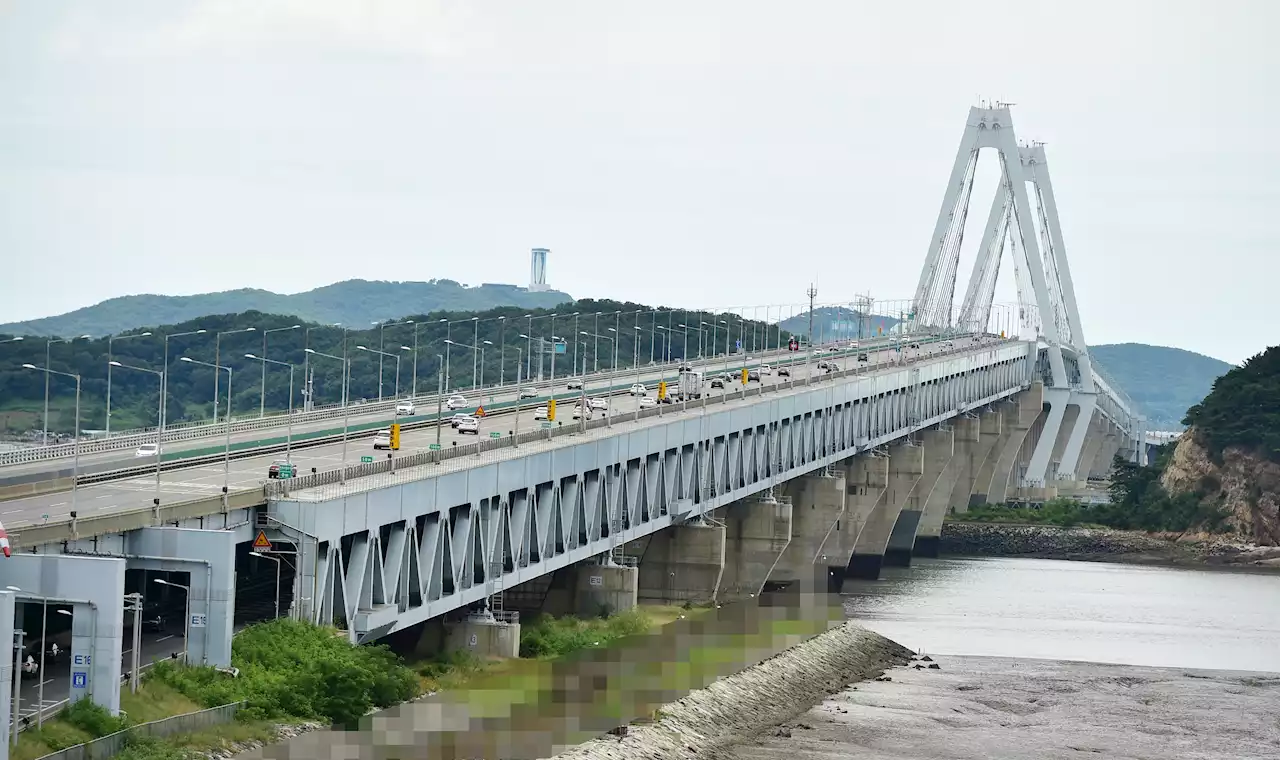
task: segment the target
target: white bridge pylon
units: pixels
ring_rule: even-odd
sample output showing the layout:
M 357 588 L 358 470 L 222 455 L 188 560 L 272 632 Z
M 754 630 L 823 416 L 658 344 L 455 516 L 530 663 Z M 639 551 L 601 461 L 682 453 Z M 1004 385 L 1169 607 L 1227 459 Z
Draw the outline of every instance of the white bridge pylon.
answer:
M 1049 480 L 1075 480 L 1078 461 L 1099 400 L 1080 318 L 1043 143 L 1018 144 L 1008 103 L 971 107 L 912 304 L 912 328 L 987 332 L 1003 253 L 1010 249 L 1019 301 L 1018 325 L 1022 338 L 1040 341 L 1050 369 L 1046 378 L 1044 426 L 1023 475 L 1023 486 L 1044 487 L 1052 458 L 1058 459 Z M 959 308 L 955 304 L 957 277 L 963 240 L 980 152 L 989 148 L 997 154 L 1001 168 L 1000 182 L 994 194 L 973 268 Z M 1134 426 L 1140 424 L 1125 401 L 1105 386 L 1107 416 L 1134 440 L 1141 438 Z M 1062 441 L 1057 441 L 1069 406 L 1079 407 Z

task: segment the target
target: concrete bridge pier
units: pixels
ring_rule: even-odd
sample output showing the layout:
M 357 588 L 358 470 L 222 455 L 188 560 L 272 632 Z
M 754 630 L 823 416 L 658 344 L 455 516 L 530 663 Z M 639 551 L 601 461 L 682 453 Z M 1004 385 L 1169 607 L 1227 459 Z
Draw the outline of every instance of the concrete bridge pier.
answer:
M 890 469 L 890 456 L 873 451 L 869 451 L 845 460 L 845 514 L 837 523 L 836 530 L 833 535 L 825 544 L 818 561 L 827 563 L 829 571 L 829 589 L 837 593 L 849 571 L 859 539 L 888 488 Z
M 980 458 L 986 456 L 982 451 L 981 418 L 967 414 L 953 419 L 952 438 L 953 453 L 926 499 L 912 547 L 912 553 L 916 556 L 934 558 L 938 557 L 938 546 L 942 524 L 953 502 L 953 495 L 960 486 L 967 503 L 974 476 L 980 464 Z M 991 412 L 983 413 L 995 417 L 998 424 L 998 414 Z M 991 435 L 987 448 L 995 439 Z
M 1014 396 L 1012 407 L 1002 418 L 1002 440 L 997 442 L 997 451 L 991 452 L 996 456 L 989 484 L 980 483 L 987 504 L 1003 504 L 1018 485 L 1014 478 L 1014 471 L 1017 465 L 1018 455 L 1030 430 L 1042 412 L 1044 387 L 1042 383 L 1033 383 L 1031 388 Z
M 960 513 L 966 512 L 971 504 L 985 502 L 988 489 L 1003 442 L 1007 440 L 1006 419 L 1016 411 L 1016 405 L 1005 400 L 979 413 L 979 435 L 976 444 L 971 448 L 968 461 L 963 462 L 950 496 L 949 511 Z
M 724 525 L 714 525 L 698 521 L 671 526 L 653 535 L 641 558 L 639 566 L 637 595 L 639 603 L 660 604 L 703 603 L 714 602 L 725 566 L 726 550 L 726 529 Z
M 1095 414 L 1090 423 L 1081 452 L 1075 474 L 1076 488 L 1083 488 L 1092 474 L 1094 462 L 1105 439 L 1107 424 L 1106 420 L 1099 414 Z
M 758 596 L 792 540 L 793 528 L 793 505 L 790 499 L 762 496 L 738 501 L 723 509 L 725 528 L 724 562 L 716 599 L 722 601 Z
M 941 478 L 954 456 L 954 428 L 948 427 L 924 431 L 922 435 L 923 461 L 923 471 L 892 529 L 884 554 L 884 566 L 909 566 L 921 520 L 930 498 L 936 490 L 944 490 L 949 494 L 950 486 L 942 489 Z
M 846 552 L 838 562 L 842 540 L 840 530 L 847 524 L 845 469 L 836 467 L 822 474 L 801 477 L 786 483 L 786 491 L 792 505 L 792 521 L 791 538 L 778 560 L 769 578 L 771 582 L 799 586 L 799 590 L 813 592 L 830 587 L 828 566 L 838 563 L 842 569 L 849 556 Z
M 1108 429 L 1104 436 L 1091 465 L 1091 473 L 1092 477 L 1105 478 L 1109 476 L 1114 457 L 1119 451 L 1122 444 L 1122 433 L 1112 425 L 1108 425 Z
M 888 483 L 858 537 L 846 571 L 847 577 L 872 580 L 878 578 L 883 563 L 885 551 L 894 525 L 924 472 L 924 447 L 919 445 L 903 444 L 891 447 L 888 459 Z

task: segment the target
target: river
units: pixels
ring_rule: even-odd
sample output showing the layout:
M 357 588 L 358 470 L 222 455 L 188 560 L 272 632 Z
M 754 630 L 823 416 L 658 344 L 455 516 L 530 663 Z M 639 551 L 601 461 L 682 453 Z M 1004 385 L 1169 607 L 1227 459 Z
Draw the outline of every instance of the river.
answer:
M 1280 672 L 1280 574 L 1190 569 L 1052 560 L 995 558 L 919 561 L 909 568 L 887 568 L 878 582 L 845 582 L 845 614 L 904 646 L 934 654 L 990 656 L 1080 661 L 1144 666 Z

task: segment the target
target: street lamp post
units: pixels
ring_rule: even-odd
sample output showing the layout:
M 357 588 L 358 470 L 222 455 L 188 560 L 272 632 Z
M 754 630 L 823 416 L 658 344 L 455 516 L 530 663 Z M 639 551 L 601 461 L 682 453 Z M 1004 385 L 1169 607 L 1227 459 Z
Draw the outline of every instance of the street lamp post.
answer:
M 343 403 L 343 435 L 341 461 L 341 471 L 340 481 L 345 484 L 345 470 L 347 458 L 347 449 L 349 414 L 349 405 Z M 342 391 L 345 400 L 346 386 L 346 379 L 349 372 L 349 359 L 344 356 L 342 357 L 320 352 L 308 348 L 304 350 L 307 355 L 314 355 L 336 360 L 342 364 Z M 345 352 L 345 334 L 344 336 L 344 354 Z
M 106 436 L 110 438 L 111 430 L 111 411 L 112 377 L 113 343 L 116 340 L 123 340 L 142 337 L 147 337 L 153 334 L 149 331 L 140 333 L 120 336 L 112 335 L 108 337 L 108 359 L 106 401 L 105 432 Z
M 499 329 L 499 339 L 498 343 L 503 349 L 500 353 L 500 370 L 499 389 L 505 385 L 505 351 L 506 347 L 505 340 L 505 330 L 506 316 L 501 316 L 497 318 L 500 322 Z M 517 379 L 517 388 L 519 384 L 519 379 Z
M 304 388 L 302 394 L 304 399 L 303 412 L 310 411 L 314 406 L 314 401 L 312 397 L 313 389 L 313 385 L 309 367 L 309 334 L 311 330 L 325 326 L 309 326 L 304 329 L 304 373 L 303 382 Z M 334 323 L 328 327 L 341 327 L 341 323 Z
M 415 320 L 404 320 L 400 322 L 380 322 L 376 323 L 379 327 L 379 351 L 381 354 L 379 360 L 379 381 L 378 385 L 379 397 L 380 402 L 383 398 L 383 365 L 382 356 L 392 356 L 393 354 L 382 352 L 384 345 L 384 331 L 386 326 L 397 326 L 409 324 L 415 324 Z M 398 399 L 398 389 L 397 391 L 397 401 Z
M 224 370 L 228 372 L 228 382 L 227 391 L 228 395 L 227 414 L 225 422 L 226 433 L 224 455 L 224 481 L 222 492 L 224 510 L 228 509 L 229 473 L 229 462 L 231 427 L 232 395 L 232 368 L 200 361 L 184 356 L 181 361 L 208 367 L 215 369 L 215 376 L 218 370 Z
M 75 512 L 77 508 L 77 495 L 78 467 L 80 447 L 80 410 L 81 388 L 81 375 L 58 371 L 30 364 L 23 364 L 23 368 L 45 372 L 47 381 L 50 375 L 58 375 L 73 378 L 76 383 L 75 413 L 73 449 L 74 449 L 72 486 L 71 493 L 71 511 Z
M 283 331 L 287 331 L 299 329 L 301 325 L 297 324 L 287 327 L 267 329 L 262 331 L 262 355 L 264 358 L 267 354 L 267 337 L 269 333 Z M 260 408 L 260 419 L 265 416 L 266 361 L 262 363 L 261 381 Z M 290 403 L 292 400 L 292 389 L 290 395 Z
M 157 409 L 156 466 L 156 488 L 155 505 L 158 509 L 160 500 L 161 488 L 161 470 L 162 448 L 164 428 L 164 408 L 165 402 L 163 390 L 166 384 L 167 371 L 163 370 L 159 371 L 146 368 L 123 364 L 117 361 L 110 361 L 108 367 L 117 367 L 150 373 L 158 376 L 161 391 Z
M 37 674 L 38 680 L 37 711 L 37 728 L 43 727 L 44 697 L 45 672 L 45 652 L 48 648 L 46 644 L 47 640 L 47 616 L 48 598 L 43 596 L 29 595 L 16 586 L 10 585 L 5 587 L 16 594 L 20 593 L 40 600 L 41 604 L 41 646 L 39 668 Z M 16 710 L 11 719 L 16 726 L 18 716 Z M 21 656 L 21 648 L 17 654 L 19 661 Z M 14 733 L 16 737 L 16 727 Z
M 42 420 L 43 425 L 42 438 L 42 446 L 48 447 L 49 419 L 50 377 L 47 373 L 45 377 L 44 404 Z M 79 339 L 92 339 L 88 334 L 66 339 L 57 338 L 49 339 L 46 342 L 46 358 L 45 367 L 51 366 L 51 345 L 61 343 L 70 343 Z
M 579 334 L 586 336 L 595 338 L 597 341 L 596 345 L 598 345 L 598 339 L 604 339 L 611 342 L 616 348 L 616 338 L 604 335 L 589 333 L 583 331 Z M 607 328 L 612 332 L 614 328 Z M 616 350 L 613 351 L 616 358 Z
M 257 331 L 253 326 L 242 329 L 220 332 L 216 334 L 215 345 L 215 361 L 212 366 L 220 366 L 220 341 L 222 336 L 232 334 Z M 213 422 L 216 424 L 218 420 L 219 396 L 219 385 L 220 375 L 215 372 L 215 384 L 213 402 Z M 229 421 L 231 406 L 231 398 L 229 393 L 228 398 L 228 407 L 227 412 Z M 183 359 L 187 361 L 193 361 L 188 359 Z
M 401 355 L 398 353 L 392 353 L 366 347 L 362 345 L 357 345 L 356 349 L 380 355 L 379 363 L 382 363 L 382 357 L 393 357 L 396 361 L 395 386 L 395 396 L 397 400 L 397 411 L 399 404 L 399 399 L 398 386 L 400 371 L 400 365 Z M 411 349 L 407 346 L 399 346 L 401 351 L 410 351 Z
M 184 662 L 190 665 L 190 632 L 191 628 L 190 599 L 190 587 L 185 585 L 174 583 L 161 578 L 154 578 L 153 580 L 156 584 L 182 589 L 186 596 L 184 630 Z
M 470 345 L 446 339 L 447 346 L 456 345 L 463 348 L 471 349 L 479 359 L 479 363 L 480 379 L 482 379 L 484 346 L 493 346 L 492 342 L 487 340 L 483 341 L 478 345 Z M 478 388 L 482 388 L 483 384 L 479 382 L 476 376 L 473 376 L 473 392 L 476 392 Z M 472 365 L 475 366 L 474 360 Z
M 293 413 L 294 369 L 294 364 L 273 360 L 251 354 L 245 354 L 245 358 L 261 361 L 263 368 L 268 364 L 287 367 L 289 371 L 289 389 L 287 419 L 286 461 L 291 463 L 291 448 Z
M 161 428 L 165 427 L 167 420 L 167 371 L 169 364 L 168 357 L 169 339 L 174 338 L 195 335 L 202 335 L 208 333 L 204 328 L 192 331 L 168 334 L 164 336 L 163 368 L 165 373 L 162 383 L 161 395 L 163 400 L 161 405 L 162 411 L 162 415 Z
M 444 390 L 443 383 L 444 373 L 438 370 L 437 408 L 436 425 L 435 462 L 439 463 L 441 436 L 441 430 L 443 423 L 442 411 Z M 442 367 L 444 358 L 442 355 L 437 354 L 438 365 Z
M 250 554 L 256 557 L 269 560 L 276 564 L 276 579 L 274 605 L 274 614 L 273 619 L 279 619 L 280 590 L 281 570 L 282 562 L 281 558 L 271 556 L 257 551 L 250 552 Z
M 417 396 L 416 388 L 418 363 L 418 339 L 419 323 L 414 322 L 412 341 L 412 370 L 411 393 L 411 398 L 416 400 Z

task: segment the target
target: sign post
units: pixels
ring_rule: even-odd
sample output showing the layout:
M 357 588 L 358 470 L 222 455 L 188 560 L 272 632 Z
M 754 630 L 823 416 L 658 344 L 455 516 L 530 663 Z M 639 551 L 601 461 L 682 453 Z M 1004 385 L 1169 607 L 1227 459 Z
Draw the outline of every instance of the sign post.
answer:
M 266 551 L 268 552 L 272 550 L 272 545 L 270 541 L 263 530 L 260 530 L 252 545 L 252 548 L 257 551 Z

